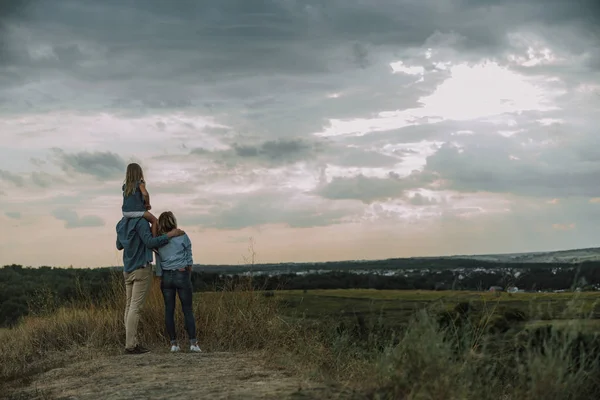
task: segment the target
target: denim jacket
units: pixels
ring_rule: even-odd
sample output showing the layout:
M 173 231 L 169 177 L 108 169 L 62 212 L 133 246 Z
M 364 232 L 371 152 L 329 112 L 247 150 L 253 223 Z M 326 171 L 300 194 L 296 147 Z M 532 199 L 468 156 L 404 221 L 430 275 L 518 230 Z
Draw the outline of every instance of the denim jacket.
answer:
M 125 185 L 122 186 L 123 196 L 122 212 L 146 211 L 145 201 L 141 192 L 139 188 L 139 184 L 144 182 L 142 181 L 138 182 L 134 192 L 130 196 L 125 196 Z
M 184 235 L 172 238 L 167 244 L 157 249 L 158 253 L 156 257 L 156 276 L 162 276 L 162 270 L 175 270 L 187 267 L 193 265 L 192 248 L 192 244 L 186 233 Z
M 117 250 L 123 250 L 123 256 L 124 272 L 130 273 L 152 262 L 152 249 L 168 244 L 169 240 L 168 236 L 164 235 L 153 237 L 149 224 L 144 218 L 135 218 L 131 219 L 123 218 L 118 222 L 116 229 L 117 236 L 116 243 Z

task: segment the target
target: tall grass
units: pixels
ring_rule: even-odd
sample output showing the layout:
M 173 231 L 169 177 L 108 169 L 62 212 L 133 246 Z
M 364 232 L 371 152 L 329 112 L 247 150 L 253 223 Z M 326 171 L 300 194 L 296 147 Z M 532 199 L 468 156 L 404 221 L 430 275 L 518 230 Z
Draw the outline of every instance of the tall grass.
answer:
M 4 381 L 26 376 L 71 360 L 74 355 L 90 357 L 100 354 L 113 354 L 123 350 L 125 338 L 123 316 L 125 305 L 125 290 L 122 275 L 116 273 L 102 296 L 104 300 L 100 302 L 84 296 L 66 306 L 55 308 L 52 296 L 48 296 L 49 307 L 39 307 L 43 312 L 26 317 L 13 329 L 4 330 L 0 335 L 0 379 Z M 219 292 L 202 293 L 194 308 L 197 323 L 199 344 L 208 351 L 234 350 L 257 350 L 284 341 L 289 327 L 277 312 L 277 303 L 252 288 L 251 284 L 243 282 L 233 287 L 229 287 Z M 167 346 L 169 342 L 165 335 L 164 304 L 158 280 L 153 280 L 142 314 L 138 334 L 140 342 L 147 346 L 159 348 Z M 178 337 L 184 339 L 186 334 L 183 325 L 183 318 L 178 301 L 176 318 Z
M 479 399 L 564 399 L 581 400 L 595 398 L 600 389 L 599 347 L 597 338 L 583 337 L 578 325 L 571 325 L 562 330 L 540 328 L 507 333 L 496 330 L 506 319 L 494 305 L 484 307 L 476 317 L 469 315 L 468 308 L 460 305 L 450 318 L 421 309 L 400 332 L 387 329 L 384 316 L 374 314 L 372 318 L 357 317 L 354 325 L 331 320 L 309 321 L 300 317 L 282 317 L 277 296 L 268 296 L 254 288 L 251 278 L 216 291 L 199 293 L 194 306 L 200 344 L 206 351 L 232 351 L 265 350 L 265 360 L 285 364 L 295 371 L 350 387 L 373 399 L 442 399 L 446 400 Z M 118 353 L 123 350 L 125 335 L 123 321 L 125 293 L 122 275 L 116 273 L 100 302 L 84 297 L 62 308 L 48 307 L 41 314 L 28 316 L 14 329 L 0 331 L 0 381 L 15 380 L 74 360 Z M 154 281 L 142 314 L 139 332 L 141 343 L 158 351 L 167 348 L 169 343 L 164 331 L 164 307 L 158 281 Z M 184 340 L 183 318 L 178 304 L 176 317 L 178 337 Z
M 489 335 L 482 336 L 480 331 L 471 326 L 461 328 L 458 336 L 453 328 L 440 326 L 438 322 L 425 312 L 420 312 L 411 322 L 397 344 L 387 347 L 376 362 L 379 367 L 379 380 L 372 392 L 374 398 L 433 399 L 455 400 L 464 399 L 542 399 L 557 400 L 561 399 L 584 400 L 596 398 L 600 387 L 600 373 L 597 343 L 590 346 L 590 340 L 585 340 L 575 331 L 566 332 L 549 329 L 544 331 L 521 332 L 521 334 L 507 336 Z

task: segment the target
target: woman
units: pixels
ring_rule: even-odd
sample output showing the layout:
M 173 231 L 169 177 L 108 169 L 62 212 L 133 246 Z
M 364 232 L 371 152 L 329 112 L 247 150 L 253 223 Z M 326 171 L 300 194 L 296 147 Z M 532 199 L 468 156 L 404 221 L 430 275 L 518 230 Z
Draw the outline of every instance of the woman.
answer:
M 179 297 L 184 315 L 185 326 L 190 342 L 190 352 L 202 352 L 197 343 L 195 319 L 193 314 L 192 293 L 191 273 L 193 261 L 192 255 L 191 242 L 187 234 L 170 239 L 169 243 L 159 248 L 156 258 L 156 275 L 161 277 L 161 288 L 165 305 L 165 319 L 166 329 L 171 341 L 171 351 L 176 352 L 180 351 L 176 336 L 175 321 L 174 315 L 175 313 L 176 293 Z M 172 211 L 162 212 L 158 219 L 158 234 L 160 235 L 176 228 L 178 224 Z

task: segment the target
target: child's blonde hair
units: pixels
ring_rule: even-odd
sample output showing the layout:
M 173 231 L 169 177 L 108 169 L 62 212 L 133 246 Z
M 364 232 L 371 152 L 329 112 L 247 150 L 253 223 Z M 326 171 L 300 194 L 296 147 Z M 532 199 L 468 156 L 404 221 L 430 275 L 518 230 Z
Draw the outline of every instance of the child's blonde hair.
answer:
M 165 211 L 159 216 L 158 221 L 158 234 L 160 235 L 168 233 L 172 230 L 177 228 L 177 221 L 174 215 L 171 211 Z
M 139 164 L 135 163 L 130 163 L 127 167 L 126 171 L 125 184 L 124 194 L 126 197 L 131 195 L 134 193 L 140 182 L 144 180 L 143 170 Z

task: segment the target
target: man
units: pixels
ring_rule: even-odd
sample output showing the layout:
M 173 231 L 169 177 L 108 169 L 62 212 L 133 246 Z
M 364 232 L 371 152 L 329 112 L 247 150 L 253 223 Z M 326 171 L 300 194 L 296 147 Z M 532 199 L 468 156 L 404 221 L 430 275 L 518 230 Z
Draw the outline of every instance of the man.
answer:
M 170 238 L 182 235 L 186 232 L 179 229 L 175 229 L 161 236 L 153 237 L 150 228 L 150 223 L 143 218 L 123 218 L 117 223 L 116 228 L 117 237 L 116 246 L 118 250 L 123 250 L 123 261 L 124 267 L 123 271 L 126 289 L 126 303 L 124 317 L 126 336 L 125 353 L 130 354 L 141 354 L 150 351 L 139 345 L 137 337 L 137 329 L 141 310 L 145 302 L 148 290 L 152 281 L 152 268 L 151 263 L 153 259 L 152 249 L 160 247 L 168 243 Z

